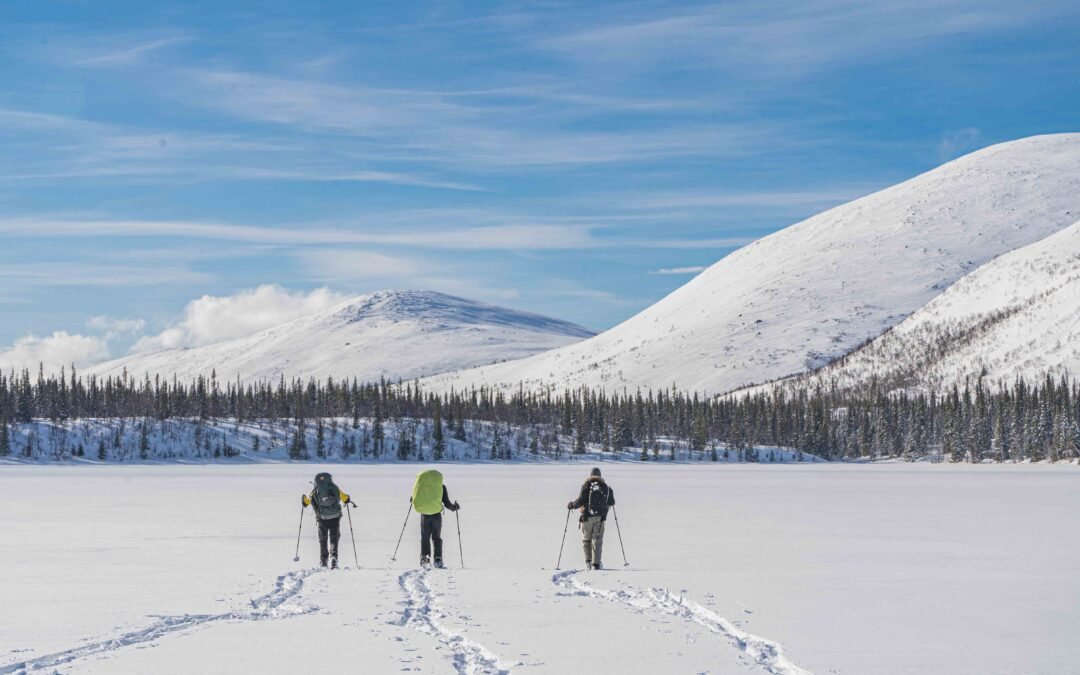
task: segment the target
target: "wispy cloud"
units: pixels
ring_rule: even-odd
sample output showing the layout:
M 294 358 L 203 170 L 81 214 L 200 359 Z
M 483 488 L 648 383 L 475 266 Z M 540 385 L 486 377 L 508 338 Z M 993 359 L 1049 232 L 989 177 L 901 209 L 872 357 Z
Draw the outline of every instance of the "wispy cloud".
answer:
M 789 78 L 830 64 L 861 56 L 875 58 L 887 53 L 954 36 L 979 34 L 1078 14 L 1075 3 L 1064 0 L 1050 0 L 1022 7 L 1006 0 L 914 0 L 902 3 L 884 3 L 871 0 L 827 0 L 811 3 L 784 0 L 769 5 L 767 12 L 754 0 L 737 0 L 705 9 L 677 12 L 656 12 L 617 22 L 602 20 L 590 27 L 540 38 L 538 47 L 583 62 L 612 64 L 627 70 L 693 62 L 696 69 L 736 70 L 750 66 L 769 68 L 770 74 Z
M 659 158 L 746 154 L 771 150 L 777 141 L 796 142 L 781 124 L 759 120 L 708 119 L 672 120 L 669 113 L 682 109 L 702 113 L 702 100 L 642 99 L 536 84 L 480 89 L 433 90 L 375 87 L 360 83 L 324 81 L 236 70 L 187 68 L 166 73 L 174 84 L 167 89 L 179 103 L 207 108 L 249 123 L 267 124 L 291 133 L 336 135 L 367 144 L 362 151 L 368 156 L 492 170 L 542 169 L 553 166 L 648 162 Z M 604 111 L 617 114 L 667 113 L 640 119 L 630 128 L 589 129 L 577 123 Z
M 697 208 L 710 209 L 737 207 L 816 207 L 823 208 L 850 201 L 874 191 L 878 186 L 857 185 L 815 190 L 795 190 L 728 192 L 717 190 L 695 190 L 624 194 L 617 197 L 620 207 L 633 209 L 672 209 Z
M 17 284 L 22 287 L 124 287 L 180 285 L 213 282 L 215 275 L 176 266 L 147 266 L 65 262 L 7 263 L 0 264 L 0 278 L 11 284 Z
M 939 160 L 944 161 L 950 160 L 977 148 L 982 140 L 982 135 L 979 129 L 972 127 L 947 132 L 943 135 L 937 146 L 937 153 Z
M 365 250 L 348 249 L 344 250 L 333 250 L 320 249 L 300 252 L 296 254 L 306 267 L 311 278 L 322 281 L 345 282 L 384 280 L 416 279 L 420 275 L 426 276 L 432 272 L 432 266 L 411 257 L 389 255 Z
M 703 239 L 693 238 L 680 239 L 672 238 L 648 239 L 629 239 L 622 242 L 624 245 L 645 248 L 670 249 L 724 249 L 741 247 L 754 241 L 760 237 L 746 236 L 714 238 Z
M 85 237 L 167 237 L 206 239 L 276 245 L 295 245 L 360 244 L 466 250 L 563 249 L 598 247 L 604 245 L 592 236 L 590 226 L 556 225 L 511 225 L 476 227 L 432 227 L 401 232 L 388 225 L 385 232 L 377 229 L 378 223 L 367 223 L 370 229 L 361 229 L 358 222 L 352 227 L 330 227 L 317 225 L 293 227 L 272 227 L 218 223 L 134 220 L 102 220 L 26 217 L 0 219 L 0 233 L 32 237 L 78 236 Z M 437 225 L 441 214 L 437 211 L 431 218 Z M 423 218 L 422 212 L 409 214 L 412 219 Z M 391 222 L 395 216 L 386 216 Z
M 705 266 L 684 266 L 686 267 L 662 268 L 650 272 L 650 274 L 659 275 L 688 275 L 697 274 L 708 268 Z
M 112 44 L 100 45 L 96 52 L 74 59 L 75 65 L 86 66 L 106 66 L 130 65 L 140 61 L 153 52 L 172 46 L 191 41 L 193 36 L 183 35 L 130 44 Z
M 321 223 L 275 227 L 221 223 L 139 220 L 87 219 L 64 217 L 30 217 L 0 218 L 0 233 L 30 237 L 115 237 L 203 239 L 280 246 L 362 245 L 418 248 L 423 249 L 529 251 L 611 248 L 726 248 L 745 245 L 758 237 L 689 238 L 681 239 L 670 237 L 645 238 L 615 234 L 599 236 L 600 225 L 596 223 L 529 224 L 530 216 L 518 216 L 501 212 L 437 210 L 406 211 L 370 216 L 368 220 L 338 221 L 336 225 Z M 457 228 L 451 223 L 471 217 L 505 219 L 509 224 Z
M 393 171 L 371 168 L 371 162 L 353 157 L 349 149 L 304 139 L 255 135 L 220 134 L 173 130 L 149 131 L 55 115 L 0 107 L 0 140 L 8 141 L 0 157 L 7 156 L 10 169 L 0 171 L 0 181 L 46 181 L 60 178 L 111 179 L 124 181 L 183 180 L 190 182 L 225 181 L 307 182 L 364 182 L 460 191 L 481 191 L 487 189 L 474 183 L 428 175 L 423 172 Z M 27 131 L 35 133 L 34 140 L 27 140 Z
M 123 319 L 102 315 L 96 315 L 87 320 L 86 325 L 111 337 L 132 333 L 137 333 L 141 331 L 145 328 L 146 323 L 144 319 Z

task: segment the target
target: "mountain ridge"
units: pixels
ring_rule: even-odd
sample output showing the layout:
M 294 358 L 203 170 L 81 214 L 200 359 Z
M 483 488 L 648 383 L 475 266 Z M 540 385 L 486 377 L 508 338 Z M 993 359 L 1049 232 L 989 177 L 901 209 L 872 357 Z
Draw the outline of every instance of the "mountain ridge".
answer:
M 331 308 L 265 329 L 252 335 L 203 346 L 131 355 L 88 368 L 87 374 L 116 375 L 126 370 L 130 375 L 158 374 L 186 379 L 215 372 L 220 379 L 258 380 L 299 377 L 354 377 L 361 381 L 409 379 L 453 369 L 525 356 L 591 336 L 592 332 L 576 324 L 432 291 L 391 290 L 362 294 Z
M 443 374 L 425 380 L 425 385 L 438 390 L 486 385 L 503 389 L 590 386 L 613 390 L 676 386 L 713 395 L 815 369 L 845 354 L 905 319 L 962 277 L 997 256 L 1043 239 L 1075 222 L 1080 209 L 1080 134 L 1058 134 L 1032 137 L 991 146 L 952 161 L 899 184 L 823 212 L 736 250 L 655 304 L 617 326 L 590 339 L 523 360 Z

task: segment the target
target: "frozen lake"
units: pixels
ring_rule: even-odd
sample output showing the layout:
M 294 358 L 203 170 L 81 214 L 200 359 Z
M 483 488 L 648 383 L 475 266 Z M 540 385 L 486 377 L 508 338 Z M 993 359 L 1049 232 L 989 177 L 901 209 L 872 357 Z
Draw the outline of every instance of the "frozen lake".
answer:
M 441 465 L 451 497 L 459 501 L 466 569 L 460 569 L 454 514 L 444 516 L 448 571 L 410 572 L 418 558 L 418 518 L 412 515 L 397 563 L 389 563 L 418 465 L 318 465 L 0 467 L 0 571 L 5 581 L 0 595 L 0 674 L 40 668 L 67 673 L 355 672 L 374 673 L 818 673 L 1062 674 L 1080 672 L 1080 534 L 1080 469 L 1074 466 L 822 465 L 645 465 L 613 463 L 602 466 L 615 492 L 629 566 L 623 567 L 613 520 L 609 518 L 604 571 L 560 574 L 554 571 L 568 500 L 574 498 L 589 465 Z M 306 516 L 299 564 L 293 561 L 300 496 L 319 469 L 326 468 L 361 507 L 352 511 L 361 570 L 311 571 L 318 552 L 310 511 Z M 582 551 L 572 518 L 562 569 L 581 569 Z M 354 567 L 347 522 L 343 528 L 342 563 Z

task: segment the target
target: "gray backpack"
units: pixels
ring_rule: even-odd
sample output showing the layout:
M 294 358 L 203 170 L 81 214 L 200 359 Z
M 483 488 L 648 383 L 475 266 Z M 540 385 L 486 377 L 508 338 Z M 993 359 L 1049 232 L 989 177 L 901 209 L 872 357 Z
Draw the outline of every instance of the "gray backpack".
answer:
M 316 515 L 319 520 L 329 520 L 341 517 L 340 496 L 340 490 L 333 482 L 330 474 L 324 472 L 316 475 L 312 501 Z

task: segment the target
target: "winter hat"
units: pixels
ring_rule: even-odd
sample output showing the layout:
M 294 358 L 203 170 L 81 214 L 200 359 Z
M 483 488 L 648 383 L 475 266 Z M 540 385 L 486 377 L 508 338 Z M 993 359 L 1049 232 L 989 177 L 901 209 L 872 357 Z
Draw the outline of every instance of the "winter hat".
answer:
M 600 477 L 601 475 L 601 471 L 599 467 L 594 467 L 591 469 L 590 476 L 593 477 Z

